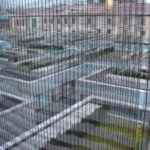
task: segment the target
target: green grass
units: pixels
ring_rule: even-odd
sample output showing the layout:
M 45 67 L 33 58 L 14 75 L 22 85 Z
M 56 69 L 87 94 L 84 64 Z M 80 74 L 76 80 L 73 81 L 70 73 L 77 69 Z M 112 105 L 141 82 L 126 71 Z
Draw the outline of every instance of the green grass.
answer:
M 97 125 L 96 126 L 96 127 L 103 128 L 109 131 L 111 131 L 121 133 L 124 135 L 125 135 L 129 138 L 133 138 L 134 134 L 134 131 L 128 128 L 116 126 L 117 125 L 105 124 L 99 124 Z
M 17 69 L 21 71 L 25 71 L 30 72 L 32 70 L 47 66 L 47 65 L 51 65 L 51 62 L 50 62 L 46 60 L 46 61 L 37 62 L 39 61 L 35 62 L 26 62 L 18 65 L 17 68 Z
M 51 139 L 50 143 L 49 141 L 50 144 L 62 147 L 66 147 L 74 150 L 90 150 L 92 149 L 85 147 L 87 146 L 79 145 L 75 145 L 64 142 L 56 139 Z
M 19 71 L 29 72 L 35 69 L 37 69 L 51 65 L 54 63 L 54 64 L 59 63 L 59 64 L 64 62 L 67 61 L 71 60 L 73 58 L 69 57 L 67 58 L 62 58 L 64 59 L 60 58 L 62 59 L 58 61 L 53 60 L 53 62 L 52 62 L 49 60 L 35 61 L 25 62 L 21 64 L 18 65 L 17 68 Z
M 91 141 L 98 143 L 105 143 L 107 145 L 111 145 L 111 146 L 116 148 L 120 148 L 120 150 L 133 150 L 133 148 L 123 144 L 121 144 L 117 142 L 110 140 L 107 139 L 107 140 L 101 137 L 93 135 L 87 135 L 87 137 L 86 138 Z
M 127 145 L 122 144 L 112 140 L 106 139 L 102 137 L 94 135 L 79 131 L 68 130 L 66 133 L 67 134 L 71 134 L 76 136 L 80 138 L 83 138 L 96 143 L 101 144 L 105 144 L 111 146 L 113 147 L 111 148 L 118 149 L 119 147 L 119 150 L 134 150 L 134 148 Z
M 114 124 L 116 125 L 105 123 L 99 122 L 95 120 L 88 119 L 86 118 L 87 119 L 82 119 L 82 122 L 87 122 L 94 125 L 94 126 L 99 128 L 103 128 L 109 131 L 121 133 L 124 135 L 125 135 L 129 138 L 133 138 L 133 137 L 135 134 L 135 130 L 130 128 L 124 127 L 119 127 L 121 126 Z

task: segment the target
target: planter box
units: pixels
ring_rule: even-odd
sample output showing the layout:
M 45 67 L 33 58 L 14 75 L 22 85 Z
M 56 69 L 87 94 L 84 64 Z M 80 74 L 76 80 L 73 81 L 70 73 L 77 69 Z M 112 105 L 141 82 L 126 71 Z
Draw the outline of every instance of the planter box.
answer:
M 89 74 L 90 73 L 95 71 L 101 67 L 102 66 L 100 66 L 93 64 L 84 64 L 69 68 L 65 70 L 58 72 L 42 77 L 38 79 L 30 80 L 25 80 L 17 78 L 4 76 L 5 75 L 0 75 L 0 89 L 5 91 L 19 95 L 22 93 L 24 94 L 31 95 L 41 94 L 41 93 L 57 87 L 65 83 L 70 81 L 79 79 L 81 77 Z M 44 91 L 43 92 L 43 87 L 46 90 Z M 13 87 L 13 91 L 12 89 L 11 87 Z M 4 85 L 5 83 L 5 87 Z

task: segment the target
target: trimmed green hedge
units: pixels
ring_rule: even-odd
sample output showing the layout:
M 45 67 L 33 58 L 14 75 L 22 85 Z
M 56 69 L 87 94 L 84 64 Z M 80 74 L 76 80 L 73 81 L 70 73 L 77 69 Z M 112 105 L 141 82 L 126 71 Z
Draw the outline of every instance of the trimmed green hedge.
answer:
M 34 69 L 38 69 L 39 68 L 44 67 L 51 64 L 51 62 L 50 62 L 46 60 L 47 61 L 40 61 L 30 62 L 26 62 L 22 64 L 19 64 L 17 67 L 18 70 L 23 71 L 28 71 L 28 72 Z
M 134 70 L 129 70 L 127 69 L 123 70 L 125 69 L 115 68 L 111 68 L 111 73 L 118 75 L 130 77 L 141 79 L 150 80 L 150 74 L 148 73 L 147 73 L 140 71 L 138 72 Z

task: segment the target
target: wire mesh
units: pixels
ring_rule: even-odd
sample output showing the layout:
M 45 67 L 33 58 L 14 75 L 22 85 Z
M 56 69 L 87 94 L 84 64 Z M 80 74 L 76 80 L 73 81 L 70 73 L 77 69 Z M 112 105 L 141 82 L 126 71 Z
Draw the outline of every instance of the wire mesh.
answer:
M 150 89 L 150 29 L 149 25 L 150 21 L 150 5 L 148 1 L 140 0 L 39 0 L 0 0 L 0 104 L 0 150 L 87 150 L 149 150 L 150 148 Z

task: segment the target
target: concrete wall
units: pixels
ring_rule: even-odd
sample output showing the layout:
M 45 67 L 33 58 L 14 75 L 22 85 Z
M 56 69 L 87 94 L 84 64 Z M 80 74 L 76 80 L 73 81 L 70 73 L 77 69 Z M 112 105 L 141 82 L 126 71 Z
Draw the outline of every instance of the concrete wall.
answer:
M 45 93 L 45 92 L 58 87 L 67 82 L 74 80 L 76 80 L 83 76 L 87 75 L 92 72 L 96 71 L 100 67 L 93 64 L 82 64 L 84 65 L 79 65 L 75 67 L 70 68 L 60 72 L 52 74 L 49 75 L 36 80 L 31 81 L 27 81 L 11 77 L 10 78 L 5 76 L 0 76 L 0 90 L 16 95 L 20 95 L 24 94 L 33 96 L 43 94 L 41 93 Z
M 105 98 L 105 103 L 110 103 L 110 102 L 112 99 L 114 104 L 118 102 L 128 104 L 129 102 L 132 106 L 134 103 L 137 107 L 142 106 L 145 108 L 146 101 L 148 103 L 147 106 L 148 108 L 150 105 L 150 100 L 149 102 L 150 94 L 150 93 L 145 92 L 147 91 L 141 90 L 133 89 L 125 87 L 120 87 L 116 85 L 108 85 L 104 84 L 101 82 L 93 82 L 89 80 L 80 79 L 77 83 L 77 87 L 79 87 L 80 95 L 82 97 L 84 97 L 91 96 L 91 95 Z M 146 97 L 146 94 L 148 94 L 148 97 Z

